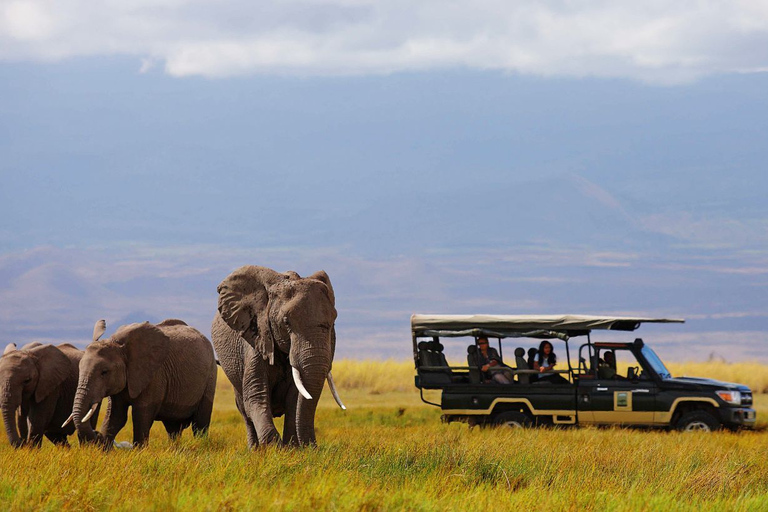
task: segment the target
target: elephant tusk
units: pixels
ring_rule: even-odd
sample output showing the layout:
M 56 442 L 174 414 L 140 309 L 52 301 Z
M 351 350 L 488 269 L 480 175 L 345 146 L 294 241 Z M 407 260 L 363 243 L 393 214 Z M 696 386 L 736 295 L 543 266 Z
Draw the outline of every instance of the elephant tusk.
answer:
M 295 385 L 303 397 L 309 400 L 312 400 L 312 397 L 308 391 L 307 391 L 302 382 L 299 370 L 292 366 L 292 373 Z
M 73 412 L 62 425 L 61 428 L 65 428 L 69 423 L 73 421 L 74 417 L 74 412 Z
M 90 410 L 81 421 L 82 422 L 87 422 L 93 415 L 98 406 L 98 403 L 94 403 L 91 408 Z
M 328 372 L 327 377 L 328 384 L 331 392 L 335 400 L 342 410 L 346 410 L 345 406 L 342 402 L 335 386 L 331 372 Z

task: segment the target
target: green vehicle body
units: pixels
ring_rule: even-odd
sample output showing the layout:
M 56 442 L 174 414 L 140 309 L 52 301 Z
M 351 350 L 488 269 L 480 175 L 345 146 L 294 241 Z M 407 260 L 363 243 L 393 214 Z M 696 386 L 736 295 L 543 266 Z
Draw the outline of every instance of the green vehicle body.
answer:
M 754 427 L 756 414 L 752 406 L 752 392 L 747 386 L 701 378 L 671 377 L 658 356 L 639 338 L 627 343 L 592 342 L 589 329 L 537 332 L 537 339 L 556 333 L 565 342 L 567 369 L 558 372 L 570 382 L 556 383 L 545 380 L 533 381 L 535 372 L 518 359 L 518 366 L 510 364 L 506 374 L 513 375 L 513 384 L 501 384 L 483 379 L 478 368 L 449 366 L 445 361 L 440 340 L 435 331 L 416 328 L 412 331 L 416 374 L 415 382 L 424 402 L 441 408 L 446 422 L 463 421 L 471 425 L 506 424 L 513 426 L 546 425 L 629 425 L 687 430 L 712 430 L 723 427 L 733 430 Z M 601 356 L 608 352 L 625 354 L 627 359 L 636 360 L 636 366 L 630 366 L 622 376 L 607 367 Z M 571 367 L 569 340 L 576 336 L 587 336 L 587 341 L 580 346 L 578 353 L 579 367 Z M 442 390 L 440 404 L 425 400 L 424 389 Z M 510 334 L 519 339 L 521 333 L 505 332 L 498 335 L 498 351 L 502 354 L 502 341 Z M 638 324 L 612 324 L 612 330 L 634 330 Z M 476 342 L 477 336 L 489 337 L 482 325 L 472 330 Z M 459 333 L 449 330 L 438 332 L 454 336 Z

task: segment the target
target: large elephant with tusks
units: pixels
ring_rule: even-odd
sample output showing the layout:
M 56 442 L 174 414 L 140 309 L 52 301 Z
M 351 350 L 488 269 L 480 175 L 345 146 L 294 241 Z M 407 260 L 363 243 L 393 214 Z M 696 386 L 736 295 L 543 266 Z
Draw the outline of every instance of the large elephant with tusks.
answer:
M 303 279 L 295 272 L 279 273 L 266 267 L 244 266 L 231 273 L 218 287 L 218 310 L 212 323 L 212 340 L 222 367 L 235 390 L 236 404 L 246 424 L 248 445 L 252 448 L 261 444 L 316 445 L 314 423 L 316 407 L 326 380 L 340 407 L 344 408 L 335 389 L 331 373 L 336 341 L 335 332 L 336 309 L 334 291 L 328 276 L 323 270 Z M 273 417 L 285 415 L 282 441 L 275 427 Z

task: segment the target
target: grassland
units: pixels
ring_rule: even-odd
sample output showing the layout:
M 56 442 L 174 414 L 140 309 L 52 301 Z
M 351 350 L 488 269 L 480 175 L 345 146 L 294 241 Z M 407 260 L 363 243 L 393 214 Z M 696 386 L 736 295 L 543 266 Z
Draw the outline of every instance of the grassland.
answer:
M 144 450 L 101 452 L 90 447 L 61 450 L 46 442 L 41 450 L 12 450 L 3 436 L 0 446 L 0 509 L 171 510 L 283 509 L 296 510 L 462 509 L 475 510 L 506 510 L 516 507 L 549 510 L 768 510 L 768 431 L 704 434 L 622 429 L 540 429 L 520 431 L 469 428 L 465 425 L 439 423 L 440 411 L 421 403 L 414 389 L 411 363 L 341 361 L 334 364 L 335 379 L 349 409 L 342 413 L 325 392 L 317 414 L 318 448 L 302 450 L 263 448 L 251 453 L 246 449 L 244 429 L 227 380 L 221 377 L 210 436 L 197 440 L 187 431 L 178 442 L 169 442 L 160 424 L 153 429 L 150 446 Z M 719 365 L 670 365 L 673 373 L 743 381 L 757 391 L 766 389 L 768 365 Z M 755 396 L 760 428 L 765 429 L 768 416 L 768 395 Z M 125 428 L 118 440 L 130 439 L 130 427 Z

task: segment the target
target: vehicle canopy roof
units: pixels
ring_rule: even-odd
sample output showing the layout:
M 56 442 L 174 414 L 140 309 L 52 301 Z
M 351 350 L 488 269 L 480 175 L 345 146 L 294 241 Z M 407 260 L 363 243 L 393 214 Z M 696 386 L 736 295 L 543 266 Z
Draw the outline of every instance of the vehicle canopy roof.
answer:
M 518 337 L 549 338 L 553 337 L 566 340 L 574 336 L 586 335 L 592 330 L 634 331 L 643 323 L 684 323 L 683 319 L 596 316 L 582 315 L 433 315 L 415 314 L 410 317 L 413 334 L 419 336 L 453 337 L 470 336 L 487 336 L 497 338 Z

